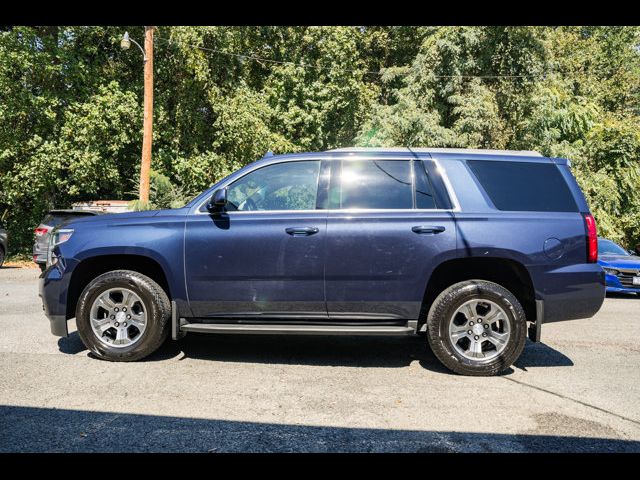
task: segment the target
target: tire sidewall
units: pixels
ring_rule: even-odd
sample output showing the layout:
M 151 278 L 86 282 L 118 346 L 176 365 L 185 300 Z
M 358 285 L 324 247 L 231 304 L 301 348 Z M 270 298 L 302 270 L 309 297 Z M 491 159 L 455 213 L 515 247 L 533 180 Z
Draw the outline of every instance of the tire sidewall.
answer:
M 466 285 L 456 290 L 454 298 L 449 301 L 445 300 L 437 304 L 431 316 L 429 342 L 434 350 L 439 349 L 447 358 L 441 358 L 446 366 L 466 374 L 489 375 L 507 369 L 519 356 L 524 346 L 526 335 L 526 323 L 523 310 L 516 298 L 507 290 L 498 285 L 483 281 Z M 459 307 L 466 302 L 473 299 L 480 300 L 489 300 L 499 305 L 507 314 L 510 330 L 510 334 L 507 346 L 497 357 L 488 362 L 482 363 L 475 362 L 463 356 L 455 350 L 449 336 L 449 327 L 452 316 Z
M 123 272 L 119 276 L 113 271 L 95 278 L 83 291 L 78 302 L 76 313 L 76 320 L 78 332 L 85 346 L 100 358 L 113 359 L 136 359 L 145 356 L 156 348 L 165 329 L 164 324 L 165 318 L 154 299 L 151 288 L 144 279 L 136 275 L 127 275 Z M 143 303 L 147 315 L 146 320 L 147 324 L 141 339 L 131 345 L 124 347 L 116 347 L 108 346 L 97 338 L 90 324 L 90 314 L 92 305 L 96 298 L 107 290 L 120 287 L 132 290 L 139 296 Z

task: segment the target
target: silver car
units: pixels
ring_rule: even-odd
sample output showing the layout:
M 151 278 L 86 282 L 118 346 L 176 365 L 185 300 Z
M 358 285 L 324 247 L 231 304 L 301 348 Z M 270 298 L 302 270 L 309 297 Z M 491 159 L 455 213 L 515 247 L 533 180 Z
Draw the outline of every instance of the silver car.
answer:
M 35 230 L 35 242 L 33 248 L 33 261 L 38 264 L 43 271 L 45 270 L 48 250 L 49 238 L 50 234 L 54 227 L 58 226 L 72 219 L 84 216 L 92 216 L 101 214 L 103 212 L 86 210 L 50 210 L 40 224 Z
M 7 232 L 0 220 L 0 267 L 1 267 L 5 259 L 8 249 L 8 237 Z

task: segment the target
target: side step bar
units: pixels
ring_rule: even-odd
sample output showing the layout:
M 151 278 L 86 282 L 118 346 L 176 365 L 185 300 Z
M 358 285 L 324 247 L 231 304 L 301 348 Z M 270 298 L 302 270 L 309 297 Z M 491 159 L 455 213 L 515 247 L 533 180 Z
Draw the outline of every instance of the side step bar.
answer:
M 415 327 L 405 326 L 353 326 L 319 325 L 243 324 L 188 323 L 181 323 L 185 321 L 181 318 L 180 332 L 216 333 L 217 334 L 291 334 L 324 335 L 409 335 L 415 333 Z

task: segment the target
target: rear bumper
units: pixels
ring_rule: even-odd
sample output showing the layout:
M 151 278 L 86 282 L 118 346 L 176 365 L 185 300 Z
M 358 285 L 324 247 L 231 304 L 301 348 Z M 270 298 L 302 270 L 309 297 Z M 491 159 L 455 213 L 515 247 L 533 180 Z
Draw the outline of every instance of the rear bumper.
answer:
M 54 266 L 48 268 L 40 275 L 39 294 L 43 303 L 43 309 L 50 322 L 51 333 L 56 336 L 60 336 L 64 337 L 68 336 L 68 331 L 66 313 L 67 281 L 62 272 Z
M 542 316 L 542 323 L 546 323 L 592 317 L 600 310 L 605 297 L 605 275 L 603 269 L 597 264 L 578 264 L 551 270 L 547 270 L 531 268 L 536 294 L 536 299 L 544 301 L 544 312 Z

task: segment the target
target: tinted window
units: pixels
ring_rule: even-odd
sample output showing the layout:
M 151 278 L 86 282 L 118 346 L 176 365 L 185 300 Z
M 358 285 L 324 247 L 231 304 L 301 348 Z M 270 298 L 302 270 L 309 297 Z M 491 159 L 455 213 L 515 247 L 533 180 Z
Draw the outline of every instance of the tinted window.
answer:
M 338 208 L 383 209 L 413 209 L 413 197 L 411 175 L 411 165 L 409 161 L 371 160 L 349 160 L 342 162 L 341 172 L 339 169 L 338 191 L 333 193 L 332 203 L 337 203 Z M 337 192 L 338 199 L 335 198 Z
M 415 188 L 416 208 L 421 209 L 432 209 L 436 208 L 436 204 L 430 182 L 422 161 L 416 160 L 414 162 Z
M 261 168 L 248 174 L 231 184 L 228 189 L 228 210 L 250 211 L 257 210 L 261 211 L 282 210 L 311 210 L 316 208 L 316 201 L 320 161 L 303 161 L 276 164 Z
M 577 212 L 577 205 L 565 181 L 557 167 L 553 164 L 541 163 L 469 160 L 467 163 L 498 210 L 521 211 Z

